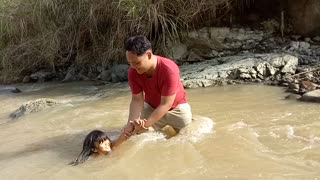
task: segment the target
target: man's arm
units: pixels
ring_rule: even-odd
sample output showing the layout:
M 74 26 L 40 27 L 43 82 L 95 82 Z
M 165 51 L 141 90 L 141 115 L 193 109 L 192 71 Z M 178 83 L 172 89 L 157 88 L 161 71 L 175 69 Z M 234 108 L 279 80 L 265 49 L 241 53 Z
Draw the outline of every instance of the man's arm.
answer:
M 161 96 L 161 102 L 160 104 L 153 112 L 144 124 L 144 127 L 147 128 L 151 126 L 159 120 L 168 112 L 172 105 L 175 99 L 176 94 L 175 96 L 175 94 L 171 96 Z
M 129 113 L 128 122 L 131 121 L 135 120 L 140 118 L 140 115 L 143 109 L 144 103 L 144 101 L 143 92 L 141 92 L 137 94 L 132 94 L 132 98 L 131 100 Z

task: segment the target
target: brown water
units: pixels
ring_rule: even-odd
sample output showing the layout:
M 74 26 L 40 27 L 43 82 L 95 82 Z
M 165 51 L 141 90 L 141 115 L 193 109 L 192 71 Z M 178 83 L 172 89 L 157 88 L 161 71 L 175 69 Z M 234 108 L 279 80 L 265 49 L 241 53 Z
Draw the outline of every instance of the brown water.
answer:
M 0 91 L 0 143 L 0 179 L 75 179 L 80 180 L 97 179 L 247 179 L 320 179 L 320 106 L 316 104 L 282 100 L 285 95 L 283 88 L 258 85 L 240 85 L 187 90 L 189 101 L 193 109 L 193 113 L 208 117 L 199 124 L 191 125 L 189 130 L 174 138 L 167 140 L 161 135 L 153 132 L 133 137 L 109 156 L 95 158 L 77 167 L 66 165 L 72 160 L 76 158 L 81 149 L 83 139 L 88 132 L 94 129 L 101 129 L 107 131 L 114 139 L 127 120 L 130 97 L 129 89 L 125 84 L 107 85 L 103 87 L 95 87 L 88 83 L 72 83 L 68 84 L 44 84 L 19 86 L 25 93 L 13 94 Z M 8 115 L 25 102 L 44 97 L 53 98 L 64 103 L 51 109 L 27 115 L 14 122 L 6 123 L 9 119 Z

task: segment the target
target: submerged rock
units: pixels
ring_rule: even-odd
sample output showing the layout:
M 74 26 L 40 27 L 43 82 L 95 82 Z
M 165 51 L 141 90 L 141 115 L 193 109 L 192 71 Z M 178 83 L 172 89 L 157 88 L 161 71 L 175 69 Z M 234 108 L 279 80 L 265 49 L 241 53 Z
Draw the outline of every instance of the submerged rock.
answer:
M 53 99 L 43 98 L 35 100 L 34 101 L 30 101 L 20 106 L 17 110 L 10 114 L 10 116 L 12 119 L 16 119 L 22 116 L 22 115 L 40 111 L 47 108 L 52 107 L 57 104 L 59 103 L 59 102 Z

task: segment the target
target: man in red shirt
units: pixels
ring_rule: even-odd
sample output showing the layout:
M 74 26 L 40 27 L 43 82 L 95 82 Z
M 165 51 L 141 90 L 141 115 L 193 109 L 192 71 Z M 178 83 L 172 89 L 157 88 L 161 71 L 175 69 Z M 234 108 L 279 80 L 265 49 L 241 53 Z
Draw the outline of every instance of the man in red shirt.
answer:
M 134 36 L 127 39 L 125 43 L 126 54 L 127 60 L 130 65 L 128 73 L 128 79 L 132 94 L 128 122 L 134 123 L 140 125 L 135 129 L 135 133 L 152 126 L 156 130 L 160 130 L 167 125 L 169 125 L 174 128 L 177 132 L 184 127 L 191 123 L 192 119 L 192 115 L 190 106 L 187 102 L 185 90 L 180 80 L 180 71 L 178 66 L 172 60 L 159 56 L 153 54 L 150 41 L 145 36 Z

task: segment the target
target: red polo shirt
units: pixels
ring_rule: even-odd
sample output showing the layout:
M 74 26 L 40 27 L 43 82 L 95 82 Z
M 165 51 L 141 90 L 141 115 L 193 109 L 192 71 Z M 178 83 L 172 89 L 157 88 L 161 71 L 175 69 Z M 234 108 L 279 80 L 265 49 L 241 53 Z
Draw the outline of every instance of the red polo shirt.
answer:
M 149 78 L 144 74 L 138 74 L 136 70 L 130 67 L 128 74 L 128 79 L 132 94 L 137 94 L 143 91 L 144 92 L 145 102 L 152 106 L 153 108 L 157 108 L 160 104 L 161 100 L 161 96 L 170 96 L 176 94 L 176 96 L 171 108 L 171 109 L 175 108 L 178 104 L 182 104 L 187 102 L 186 98 L 186 94 L 183 86 L 180 80 L 180 71 L 178 66 L 171 60 L 160 56 L 156 56 L 157 58 L 157 64 L 155 72 L 153 76 Z

